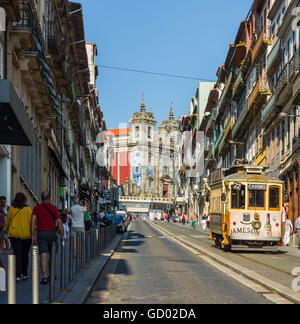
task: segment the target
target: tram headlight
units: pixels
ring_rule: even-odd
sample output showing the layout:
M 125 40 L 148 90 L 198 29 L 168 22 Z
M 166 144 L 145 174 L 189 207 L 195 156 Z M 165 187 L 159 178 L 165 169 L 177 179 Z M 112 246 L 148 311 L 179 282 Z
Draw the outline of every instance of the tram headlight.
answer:
M 258 221 L 260 220 L 260 215 L 257 213 L 255 213 L 254 218 L 257 222 Z
M 262 225 L 261 221 L 257 220 L 252 222 L 252 226 L 255 230 L 259 230 L 262 226 Z

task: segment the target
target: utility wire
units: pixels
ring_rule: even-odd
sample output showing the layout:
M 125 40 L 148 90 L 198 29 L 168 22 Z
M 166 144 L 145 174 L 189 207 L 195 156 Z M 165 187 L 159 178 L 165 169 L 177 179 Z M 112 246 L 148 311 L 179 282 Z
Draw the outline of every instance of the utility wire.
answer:
M 99 68 L 109 69 L 113 70 L 117 70 L 129 72 L 140 73 L 154 75 L 166 77 L 170 77 L 177 78 L 194 80 L 208 82 L 217 82 L 214 80 L 209 80 L 201 78 L 195 77 L 185 76 L 181 75 L 169 74 L 157 72 L 140 70 L 126 68 L 109 66 L 102 65 L 98 65 Z

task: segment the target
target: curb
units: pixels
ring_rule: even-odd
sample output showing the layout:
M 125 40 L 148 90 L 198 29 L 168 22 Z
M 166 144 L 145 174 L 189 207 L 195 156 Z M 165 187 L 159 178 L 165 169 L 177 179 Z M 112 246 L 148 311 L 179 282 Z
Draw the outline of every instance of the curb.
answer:
M 84 304 L 91 292 L 98 279 L 102 272 L 104 268 L 111 258 L 120 244 L 122 240 L 124 235 L 117 235 L 107 248 L 102 252 L 100 256 L 96 258 L 91 265 L 85 272 L 80 279 L 73 288 L 61 302 L 63 304 Z
M 297 304 L 300 304 L 300 293 L 294 292 L 290 289 L 284 286 L 258 274 L 253 271 L 249 270 L 226 259 L 215 254 L 210 251 L 195 244 L 187 241 L 182 238 L 178 238 L 172 233 L 160 227 L 149 222 L 150 225 L 167 234 L 177 241 L 183 245 L 188 246 L 199 251 L 212 259 L 234 271 L 239 274 L 261 285 L 270 290 L 274 290 L 281 296 Z

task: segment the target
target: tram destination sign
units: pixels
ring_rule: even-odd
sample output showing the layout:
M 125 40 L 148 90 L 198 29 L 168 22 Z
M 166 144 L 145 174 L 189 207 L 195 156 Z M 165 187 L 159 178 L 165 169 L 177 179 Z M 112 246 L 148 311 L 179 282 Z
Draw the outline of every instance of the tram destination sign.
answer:
M 267 185 L 265 184 L 248 184 L 248 190 L 267 190 Z

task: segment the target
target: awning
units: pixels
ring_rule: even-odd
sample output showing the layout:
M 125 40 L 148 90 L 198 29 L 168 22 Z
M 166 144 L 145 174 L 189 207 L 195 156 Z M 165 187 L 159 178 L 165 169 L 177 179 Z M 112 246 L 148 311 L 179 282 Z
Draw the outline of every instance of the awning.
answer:
M 16 92 L 12 84 L 9 80 L 5 80 L 1 79 L 0 82 L 0 144 L 29 146 L 32 146 L 34 134 L 32 125 L 29 120 L 24 108 L 24 107 L 16 93 Z

